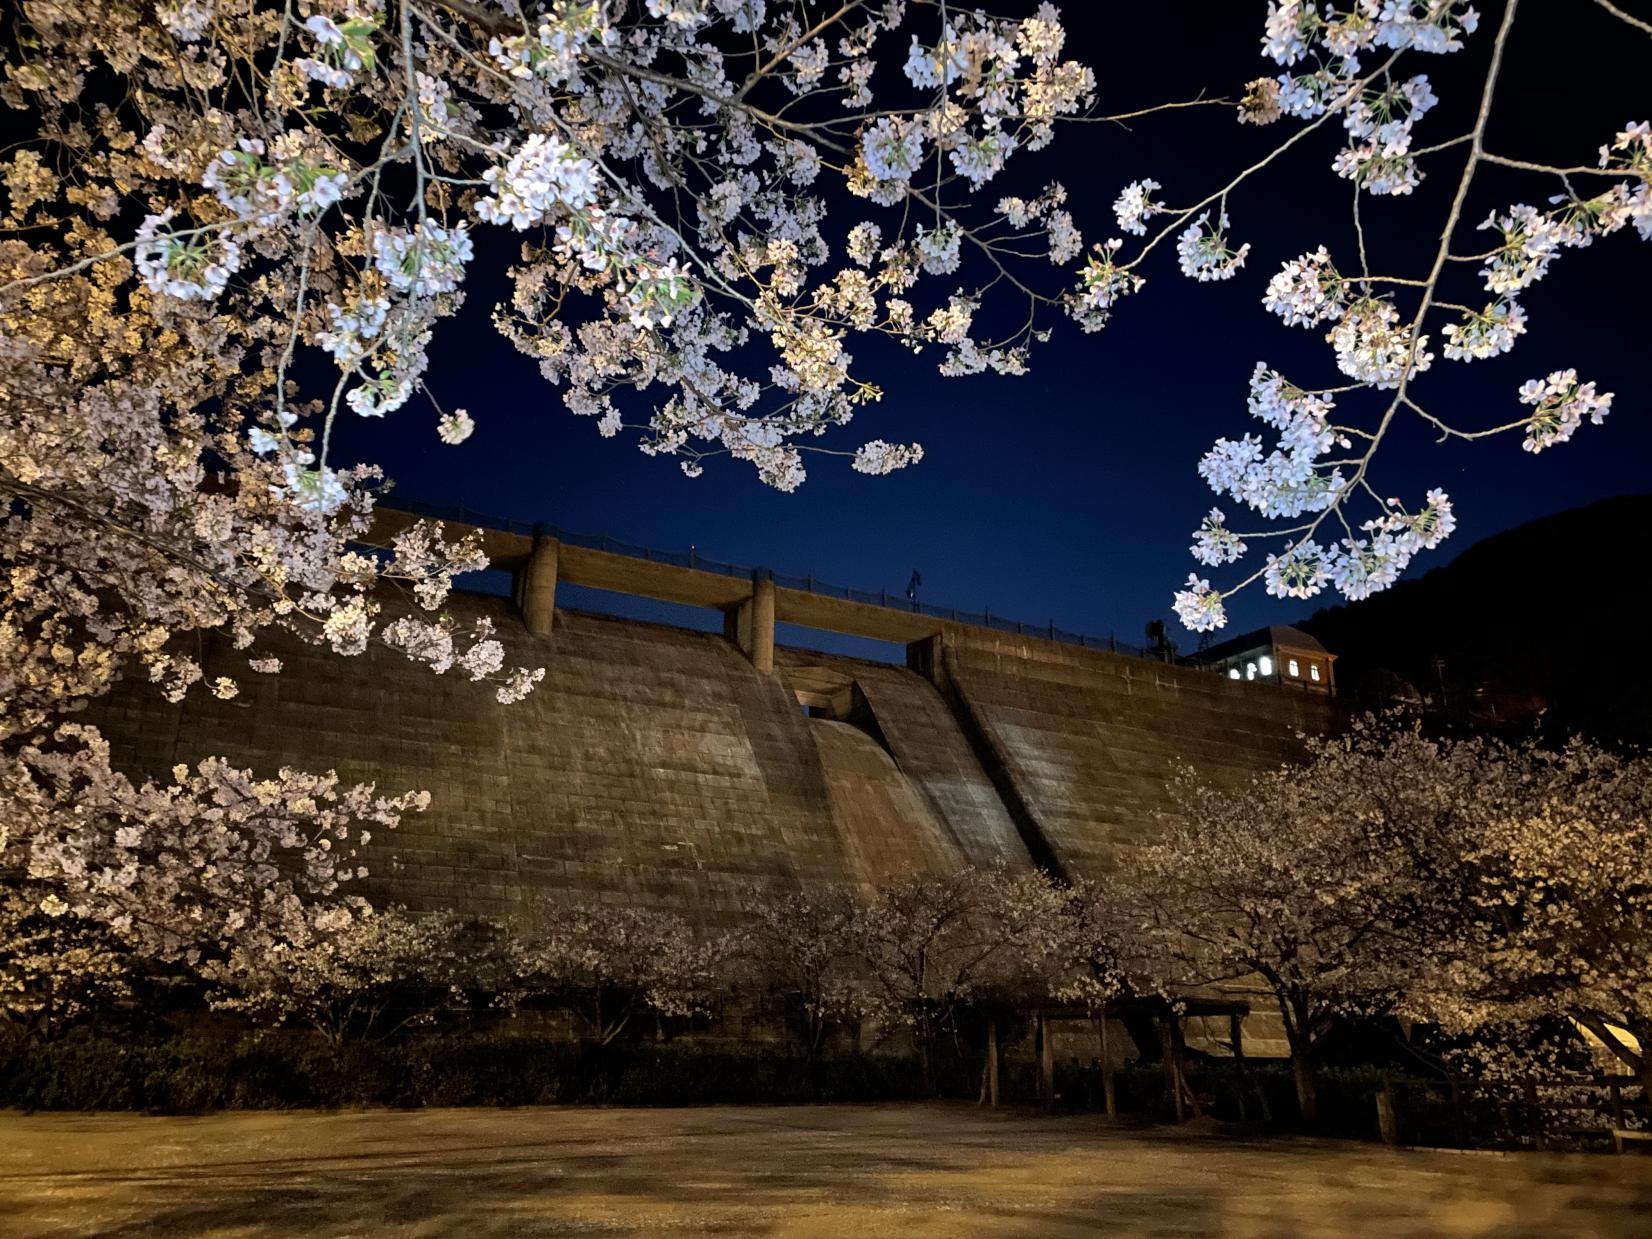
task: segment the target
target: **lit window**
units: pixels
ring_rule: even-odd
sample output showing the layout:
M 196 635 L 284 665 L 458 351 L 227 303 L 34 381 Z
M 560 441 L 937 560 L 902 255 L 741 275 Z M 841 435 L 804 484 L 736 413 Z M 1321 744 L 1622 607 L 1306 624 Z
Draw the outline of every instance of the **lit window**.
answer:
M 1237 680 L 1241 679 L 1241 674 L 1237 666 L 1229 669 L 1228 675 L 1230 679 Z
M 1273 659 L 1269 656 L 1263 654 L 1258 661 L 1259 672 L 1264 676 L 1269 676 L 1273 674 L 1274 668 Z
M 1245 676 L 1246 680 L 1254 680 L 1257 670 L 1256 663 L 1247 663 L 1245 670 Z
M 1288 660 L 1288 667 L 1289 675 L 1293 677 L 1300 677 L 1299 662 L 1295 659 Z
M 1321 678 L 1319 665 L 1316 663 L 1310 665 L 1310 676 L 1313 681 L 1318 682 Z

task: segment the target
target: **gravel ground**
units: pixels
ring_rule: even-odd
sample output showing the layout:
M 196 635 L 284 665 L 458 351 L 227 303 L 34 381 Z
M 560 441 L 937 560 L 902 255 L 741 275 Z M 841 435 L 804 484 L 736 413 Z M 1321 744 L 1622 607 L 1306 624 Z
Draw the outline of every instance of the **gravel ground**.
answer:
M 883 1236 L 1218 1236 L 1247 1239 L 1527 1236 L 1652 1238 L 1652 1157 L 1596 1155 L 1466 1155 L 1318 1141 L 1236 1140 L 1190 1129 L 1116 1130 L 1097 1118 L 983 1112 L 965 1105 L 792 1108 L 435 1110 L 410 1112 L 240 1113 L 192 1117 L 0 1114 L 0 1235 L 243 1239 L 251 1236 L 497 1239 L 546 1235 L 826 1236 L 849 1239 Z

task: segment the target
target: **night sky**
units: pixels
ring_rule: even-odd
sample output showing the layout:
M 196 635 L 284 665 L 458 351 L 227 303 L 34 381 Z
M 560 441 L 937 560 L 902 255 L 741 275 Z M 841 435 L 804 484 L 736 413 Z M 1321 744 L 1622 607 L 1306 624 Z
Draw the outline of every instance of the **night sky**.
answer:
M 1314 387 L 1342 382 L 1320 330 L 1289 329 L 1260 306 L 1263 287 L 1281 262 L 1324 242 L 1348 271 L 1354 264 L 1349 185 L 1329 171 L 1342 130 L 1328 126 L 1230 200 L 1231 236 L 1254 246 L 1245 269 L 1229 283 L 1199 285 L 1181 276 L 1169 243 L 1149 258 L 1148 285 L 1094 336 L 1060 320 L 1025 377 L 940 378 L 936 351 L 915 359 L 878 342 L 851 340 L 850 351 L 887 394 L 827 443 L 848 449 L 871 437 L 924 443 L 921 465 L 884 478 L 863 477 L 835 458 L 810 459 L 810 480 L 792 496 L 771 490 L 742 462 L 713 460 L 697 481 L 566 412 L 560 396 L 488 323 L 515 238 L 479 248 L 464 314 L 439 328 L 428 383 L 445 407 L 468 406 L 479 428 L 461 449 L 438 443 L 433 412 L 416 401 L 384 423 L 351 421 L 342 451 L 381 463 L 407 497 L 720 558 L 867 589 L 903 590 L 914 567 L 923 573 L 923 600 L 1137 642 L 1191 568 L 1190 534 L 1214 499 L 1194 468 L 1213 438 L 1261 429 L 1245 412 L 1246 379 L 1259 359 Z M 1584 251 L 1567 251 L 1523 299 L 1530 329 L 1508 356 L 1467 365 L 1439 360 L 1412 388 L 1422 405 L 1464 428 L 1513 420 L 1519 383 L 1569 365 L 1618 396 L 1608 421 L 1535 458 L 1513 436 L 1478 445 L 1436 445 L 1419 424 L 1391 437 L 1374 468 L 1376 489 L 1416 503 L 1433 484 L 1452 493 L 1461 524 L 1446 548 L 1415 561 L 1414 575 L 1497 530 L 1610 495 L 1645 491 L 1652 446 L 1652 368 L 1646 347 L 1652 248 L 1626 230 Z M 1598 143 L 1652 112 L 1652 42 L 1583 0 L 1525 0 L 1512 37 L 1486 148 L 1514 158 L 1593 166 Z M 1235 125 L 1231 109 L 1208 107 L 1132 123 L 1065 127 L 1048 152 L 1017 156 L 986 194 L 1031 193 L 1051 175 L 1063 180 L 1087 243 L 1116 234 L 1110 203 L 1127 181 L 1152 176 L 1172 206 L 1199 199 L 1286 136 L 1290 119 L 1262 130 Z M 1278 71 L 1259 55 L 1262 2 L 1179 5 L 1067 4 L 1068 52 L 1096 69 L 1104 113 L 1205 94 L 1237 98 L 1246 80 Z M 1375 271 L 1423 276 L 1461 167 L 1448 151 L 1423 161 L 1427 179 L 1412 197 L 1364 200 Z M 1407 55 L 1408 73 L 1427 72 L 1442 103 L 1418 125 L 1417 146 L 1467 131 L 1501 7 L 1493 0 L 1467 50 L 1448 57 Z M 1555 179 L 1483 169 L 1465 212 L 1470 225 L 1511 201 L 1542 205 Z M 1228 634 L 1305 616 L 1323 602 L 1276 604 L 1257 588 L 1231 601 Z M 685 623 L 684 612 L 565 589 L 558 602 Z M 1462 263 L 1444 298 L 1482 304 L 1476 268 Z M 889 214 L 851 209 L 826 226 L 834 246 L 852 223 Z M 781 636 L 792 643 L 872 651 L 818 634 Z M 1652 4 L 1620 0 L 1629 11 L 1652 16 Z M 1172 623 L 1185 651 L 1196 642 Z

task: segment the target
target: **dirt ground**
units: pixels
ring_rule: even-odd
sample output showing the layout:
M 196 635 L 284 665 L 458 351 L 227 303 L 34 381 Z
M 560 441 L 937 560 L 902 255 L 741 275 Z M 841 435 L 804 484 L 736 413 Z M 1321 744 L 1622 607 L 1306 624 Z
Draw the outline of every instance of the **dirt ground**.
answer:
M 1390 1150 L 1377 1146 L 1292 1140 L 1238 1141 L 1187 1129 L 1114 1130 L 1097 1118 L 983 1112 L 971 1106 L 934 1105 L 800 1108 L 434 1110 L 413 1112 L 241 1113 L 194 1117 L 0 1114 L 0 1234 L 8 1237 L 343 1237 L 495 1239 L 529 1235 L 910 1236 L 1218 1236 L 1245 1239 L 1356 1236 L 1422 1238 L 1652 1236 L 1652 1156 L 1482 1155 Z

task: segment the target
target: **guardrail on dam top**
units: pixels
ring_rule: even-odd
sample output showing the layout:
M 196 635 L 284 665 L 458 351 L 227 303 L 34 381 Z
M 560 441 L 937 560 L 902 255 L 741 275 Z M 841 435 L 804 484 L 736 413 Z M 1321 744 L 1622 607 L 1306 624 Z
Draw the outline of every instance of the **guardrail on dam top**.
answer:
M 380 509 L 422 518 L 465 525 L 524 538 L 552 538 L 560 544 L 651 563 L 693 570 L 743 581 L 767 578 L 780 588 L 931 619 L 1053 641 L 1082 648 L 1162 662 L 1167 661 L 1157 650 L 1117 640 L 1113 635 L 1102 637 L 1061 629 L 1052 622 L 1040 624 L 1005 617 L 986 611 L 974 612 L 911 600 L 884 590 L 862 590 L 823 581 L 811 575 L 799 577 L 707 557 L 695 551 L 674 552 L 623 541 L 604 534 L 585 534 L 546 523 L 529 522 L 477 512 L 460 505 L 437 505 L 395 496 Z

